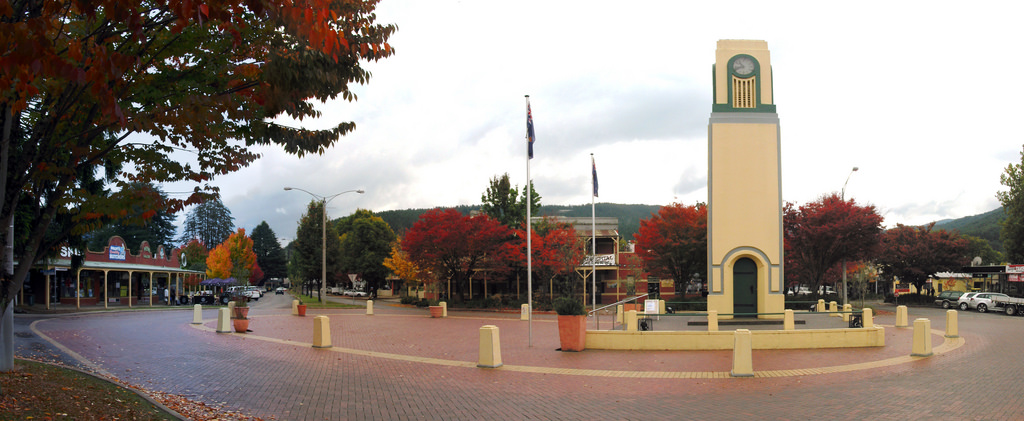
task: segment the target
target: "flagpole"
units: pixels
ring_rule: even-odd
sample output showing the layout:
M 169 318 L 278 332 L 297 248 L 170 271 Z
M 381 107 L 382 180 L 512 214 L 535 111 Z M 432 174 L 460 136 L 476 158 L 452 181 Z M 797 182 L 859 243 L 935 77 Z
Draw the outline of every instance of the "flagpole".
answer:
M 596 225 L 595 199 L 597 195 L 596 165 L 593 154 L 591 152 L 593 174 L 592 181 L 592 189 L 593 191 L 592 198 L 592 273 L 591 277 L 592 283 L 592 311 L 596 312 L 596 298 L 597 294 L 596 287 Z M 596 325 L 598 322 L 598 318 L 595 312 L 594 317 Z M 594 328 L 599 330 L 599 325 Z
M 530 171 L 530 162 L 532 158 L 532 146 L 531 141 L 532 117 L 529 102 L 529 95 L 525 95 L 527 108 L 528 120 L 528 125 L 526 134 L 528 145 L 528 151 L 526 171 L 527 179 L 526 185 L 527 195 L 527 201 L 526 205 L 527 211 L 527 225 L 526 229 L 527 249 L 527 260 L 528 300 L 528 307 L 529 311 L 528 322 L 528 329 L 529 335 L 528 342 L 528 346 L 532 348 L 532 317 L 533 313 L 532 298 L 532 244 L 531 240 L 532 224 L 531 214 L 532 202 L 532 197 Z

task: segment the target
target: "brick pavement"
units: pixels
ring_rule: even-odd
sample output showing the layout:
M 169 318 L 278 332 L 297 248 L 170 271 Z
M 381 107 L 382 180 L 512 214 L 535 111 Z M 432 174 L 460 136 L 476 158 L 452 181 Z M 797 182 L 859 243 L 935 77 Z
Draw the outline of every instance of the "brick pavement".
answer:
M 731 369 L 731 351 L 640 352 L 614 351 L 557 352 L 557 329 L 553 316 L 538 315 L 533 323 L 533 346 L 528 346 L 528 325 L 515 314 L 450 312 L 449 319 L 430 319 L 425 309 L 396 308 L 378 303 L 373 317 L 360 310 L 331 310 L 332 349 L 312 349 L 312 317 L 290 317 L 290 302 L 282 296 L 268 296 L 253 306 L 252 336 L 211 333 L 216 310 L 206 310 L 204 329 L 191 326 L 192 311 L 138 312 L 69 316 L 37 323 L 34 327 L 104 370 L 131 383 L 237 409 L 266 419 L 309 420 L 334 419 L 735 419 L 751 416 L 776 419 L 899 417 L 914 419 L 962 417 L 971 419 L 1024 418 L 1024 407 L 1014 387 L 1024 370 L 1017 360 L 1024 338 L 1024 319 L 997 314 L 959 313 L 963 346 L 927 359 L 904 358 L 910 353 L 911 329 L 887 328 L 887 347 L 870 349 L 754 351 L 754 371 L 809 369 L 903 358 L 904 362 L 844 372 L 765 378 L 713 378 Z M 479 327 L 486 324 L 499 326 L 504 368 L 476 369 Z M 930 317 L 933 329 L 944 329 L 944 310 L 911 307 L 910 318 Z M 665 373 L 703 373 L 708 378 L 689 378 Z M 875 323 L 892 325 L 893 316 L 879 316 Z M 934 346 L 943 344 L 942 336 L 932 335 Z

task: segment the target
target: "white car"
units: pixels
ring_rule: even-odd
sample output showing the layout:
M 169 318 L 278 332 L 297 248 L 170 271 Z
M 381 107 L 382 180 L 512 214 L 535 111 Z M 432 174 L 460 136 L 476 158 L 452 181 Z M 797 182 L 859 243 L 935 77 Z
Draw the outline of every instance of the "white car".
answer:
M 343 294 L 347 296 L 358 297 L 365 297 L 369 295 L 365 292 L 356 290 L 345 290 Z
M 969 308 L 974 308 L 979 312 L 983 313 L 992 308 L 996 307 L 996 303 L 993 303 L 992 299 L 997 297 L 1002 298 L 1008 298 L 1007 294 L 998 293 L 984 292 L 975 295 L 968 299 L 967 303 Z
M 960 310 L 964 311 L 968 310 L 969 306 L 968 302 L 969 302 L 970 298 L 980 293 L 978 292 L 967 292 L 958 298 L 957 306 Z

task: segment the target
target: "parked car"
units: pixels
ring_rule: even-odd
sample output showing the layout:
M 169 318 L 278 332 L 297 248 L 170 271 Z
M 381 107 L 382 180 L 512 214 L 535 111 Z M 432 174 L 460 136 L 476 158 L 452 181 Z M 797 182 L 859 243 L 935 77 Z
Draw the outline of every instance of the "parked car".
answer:
M 808 287 L 804 286 L 800 286 L 795 288 L 795 292 L 793 287 L 788 290 L 787 295 L 791 296 L 796 295 L 810 295 L 811 291 Z
M 985 293 L 979 293 L 970 298 L 967 303 L 969 308 L 975 309 L 979 312 L 983 313 L 996 306 L 996 304 L 992 302 L 992 298 L 995 297 L 1008 298 L 1008 295 L 1000 293 L 993 293 L 987 292 Z
M 957 305 L 958 309 L 966 311 L 969 307 L 968 303 L 969 299 L 975 295 L 980 294 L 977 292 L 966 292 L 958 298 Z
M 949 309 L 955 307 L 960 296 L 965 293 L 962 291 L 947 290 L 942 292 L 937 296 L 935 300 L 935 304 L 940 306 L 945 309 Z
M 275 294 L 278 295 L 284 295 L 287 289 L 283 287 L 279 287 L 275 289 Z
M 347 296 L 358 297 L 365 297 L 369 295 L 365 292 L 356 290 L 345 290 L 343 294 Z

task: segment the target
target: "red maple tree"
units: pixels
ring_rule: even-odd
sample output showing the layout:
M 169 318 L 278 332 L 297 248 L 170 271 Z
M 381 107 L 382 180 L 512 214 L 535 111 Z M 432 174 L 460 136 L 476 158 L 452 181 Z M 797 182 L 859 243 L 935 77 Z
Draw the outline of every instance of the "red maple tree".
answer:
M 575 270 L 582 262 L 587 253 L 585 239 L 579 236 L 572 224 L 558 221 L 554 219 L 545 218 L 533 224 L 533 230 L 531 234 L 531 266 L 537 280 L 546 280 L 549 285 L 549 295 L 553 296 L 557 288 L 562 295 L 569 295 L 576 291 L 575 285 L 582 285 L 582 279 L 576 284 Z M 519 229 L 516 236 L 518 242 L 515 248 L 517 252 L 517 264 L 525 268 L 525 229 Z
M 674 279 L 676 291 L 685 291 L 685 285 L 694 275 L 704 277 L 707 273 L 707 206 L 703 204 L 688 206 L 677 203 L 661 207 L 656 215 L 652 214 L 651 218 L 640 221 L 640 227 L 636 236 L 635 253 L 643 260 L 646 271 L 655 276 Z
M 957 233 L 944 230 L 933 230 L 935 222 L 926 225 L 914 227 L 898 224 L 896 228 L 889 229 L 881 235 L 881 252 L 875 262 L 882 268 L 881 275 L 891 281 L 895 275 L 901 282 L 914 284 L 920 292 L 930 276 L 941 271 L 958 271 L 972 259 L 968 253 L 969 240 L 963 238 Z
M 416 265 L 431 272 L 437 281 L 446 280 L 450 282 L 454 294 L 464 300 L 471 279 L 477 269 L 485 268 L 493 270 L 499 270 L 510 267 L 515 258 L 515 248 L 509 240 L 512 236 L 512 231 L 496 220 L 486 215 L 474 216 L 463 215 L 454 209 L 443 209 L 436 208 L 424 213 L 408 231 L 402 241 L 402 248 Z
M 868 260 L 877 253 L 883 218 L 877 212 L 874 206 L 858 206 L 853 199 L 844 200 L 834 192 L 799 207 L 790 202 L 786 204 L 783 217 L 785 250 L 785 265 L 784 276 L 789 285 L 810 285 L 813 291 L 827 279 L 838 279 L 841 275 L 841 262 L 845 259 L 849 261 Z M 836 273 L 834 278 L 829 273 Z

